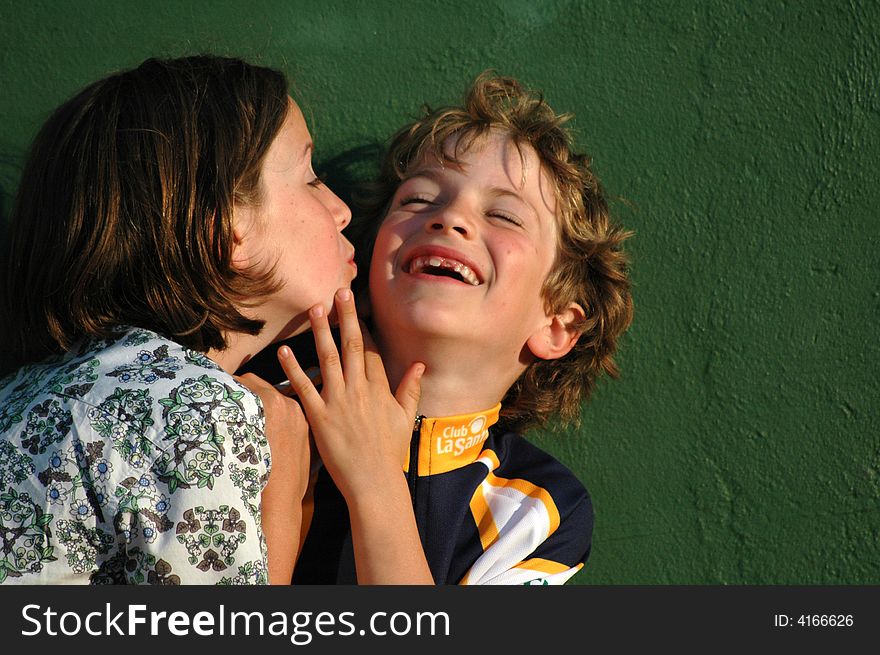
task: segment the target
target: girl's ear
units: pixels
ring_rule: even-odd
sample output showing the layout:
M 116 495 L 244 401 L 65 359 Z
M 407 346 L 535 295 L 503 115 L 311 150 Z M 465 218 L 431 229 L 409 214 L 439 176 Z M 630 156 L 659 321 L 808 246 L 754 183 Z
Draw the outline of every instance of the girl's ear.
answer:
M 240 207 L 236 206 L 234 212 L 232 230 L 233 237 L 231 262 L 233 267 L 240 270 L 247 270 L 252 264 L 248 250 L 246 236 L 251 226 L 251 210 L 247 207 Z
M 586 316 L 582 307 L 576 303 L 571 303 L 565 310 L 560 313 L 548 316 L 546 321 L 527 341 L 528 348 L 535 357 L 547 360 L 558 359 L 568 354 L 577 342 L 580 336 L 580 332 L 575 326 L 583 322 Z

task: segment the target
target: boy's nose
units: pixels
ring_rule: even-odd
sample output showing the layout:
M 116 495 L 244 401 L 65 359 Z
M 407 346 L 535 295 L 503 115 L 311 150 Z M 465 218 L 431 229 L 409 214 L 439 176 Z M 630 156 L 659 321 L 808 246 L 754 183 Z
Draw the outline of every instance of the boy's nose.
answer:
M 454 231 L 464 236 L 468 235 L 467 229 L 462 225 L 449 224 L 442 222 L 432 221 L 429 225 L 429 230 L 443 232 Z
M 467 219 L 460 212 L 454 211 L 446 211 L 434 216 L 433 216 L 425 223 L 427 231 L 434 233 L 447 233 L 454 232 L 468 238 L 473 233 L 473 227 Z

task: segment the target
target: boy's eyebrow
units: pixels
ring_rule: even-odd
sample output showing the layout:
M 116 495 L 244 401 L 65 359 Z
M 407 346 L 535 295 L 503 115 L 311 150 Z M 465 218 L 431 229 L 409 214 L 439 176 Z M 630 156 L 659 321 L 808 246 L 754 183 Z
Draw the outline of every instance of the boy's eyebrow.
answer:
M 449 169 L 432 166 L 417 169 L 409 174 L 405 174 L 400 183 L 401 185 L 410 180 L 416 178 L 423 177 L 439 184 L 444 176 L 444 171 Z M 539 216 L 537 209 L 520 193 L 514 189 L 502 187 L 494 186 L 489 189 L 490 194 L 497 197 L 510 197 L 524 205 L 529 209 L 535 219 Z
M 424 167 L 415 170 L 412 172 L 406 172 L 401 179 L 401 183 L 405 182 L 411 179 L 419 177 L 424 177 L 436 182 L 439 182 L 443 176 L 441 170 L 443 170 L 436 167 Z

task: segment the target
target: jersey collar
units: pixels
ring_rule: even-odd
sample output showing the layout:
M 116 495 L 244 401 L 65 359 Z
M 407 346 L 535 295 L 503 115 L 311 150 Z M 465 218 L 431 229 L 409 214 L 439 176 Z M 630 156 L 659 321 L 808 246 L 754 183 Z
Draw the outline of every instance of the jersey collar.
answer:
M 498 421 L 501 407 L 500 403 L 492 408 L 481 412 L 438 418 L 422 417 L 418 434 L 418 476 L 424 476 L 443 473 L 466 466 L 477 459 L 489 434 L 489 428 Z

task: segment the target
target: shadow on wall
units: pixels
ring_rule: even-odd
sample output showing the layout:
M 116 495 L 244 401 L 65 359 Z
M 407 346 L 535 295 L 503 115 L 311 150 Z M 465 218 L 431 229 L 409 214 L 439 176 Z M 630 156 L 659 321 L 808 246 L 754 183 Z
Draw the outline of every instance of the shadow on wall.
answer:
M 344 230 L 344 234 L 354 244 L 356 251 L 356 261 L 359 273 L 352 286 L 357 294 L 366 287 L 370 245 L 364 241 L 363 234 L 366 226 L 359 218 L 359 194 L 363 193 L 365 186 L 377 177 L 384 149 L 383 144 L 373 142 L 344 151 L 332 158 L 318 162 L 316 169 L 323 176 L 327 186 L 350 207 L 353 215 L 351 224 Z
M 0 274 L 6 270 L 7 258 L 7 249 L 9 226 L 10 226 L 9 217 L 9 213 L 11 209 L 11 196 L 7 190 L 6 185 L 0 183 Z
M 13 203 L 13 198 L 24 161 L 24 154 L 5 143 L 0 146 L 0 254 L 5 250 L 4 246 L 8 233 L 10 215 Z
M 3 182 L 0 186 L 0 277 L 0 287 L 5 287 L 6 283 L 6 274 L 8 258 L 8 247 L 9 229 L 10 223 L 9 218 L 9 214 L 11 210 L 12 200 L 8 190 L 12 187 Z M 0 380 L 14 367 L 5 352 L 0 352 Z M 8 317 L 4 315 L 1 320 L 6 321 Z M 2 326 L 0 326 L 0 332 L 2 332 Z M 4 295 L 1 291 L 0 295 Z
M 365 183 L 374 179 L 378 172 L 379 166 L 384 149 L 380 143 L 370 143 L 347 150 L 332 158 L 318 162 L 316 167 L 323 176 L 327 185 L 349 206 L 353 207 L 358 190 Z

